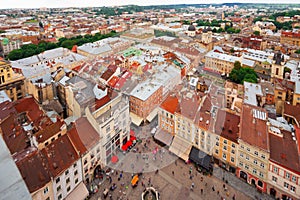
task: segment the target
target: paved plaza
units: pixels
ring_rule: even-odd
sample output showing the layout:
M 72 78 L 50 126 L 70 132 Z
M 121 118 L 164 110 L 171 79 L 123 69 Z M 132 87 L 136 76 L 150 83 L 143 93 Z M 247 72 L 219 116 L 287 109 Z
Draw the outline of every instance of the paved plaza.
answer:
M 149 186 L 153 186 L 160 194 L 160 199 L 165 200 L 216 200 L 223 199 L 230 200 L 234 199 L 239 200 L 258 199 L 267 200 L 272 199 L 267 195 L 258 193 L 255 188 L 239 179 L 232 174 L 214 165 L 214 172 L 212 176 L 204 175 L 196 170 L 193 163 L 186 163 L 173 154 L 169 152 L 167 147 L 162 147 L 154 141 L 150 131 L 153 126 L 152 124 L 135 129 L 137 139 L 137 143 L 130 151 L 126 152 L 117 151 L 118 163 L 109 163 L 107 167 L 112 170 L 105 175 L 103 180 L 94 180 L 93 185 L 98 185 L 98 192 L 90 196 L 90 200 L 108 199 L 119 200 L 123 199 L 128 200 L 140 200 L 142 192 Z M 131 186 L 132 177 L 139 173 L 139 181 L 136 187 Z M 105 199 L 103 193 L 107 189 L 109 190 L 108 195 Z M 116 189 L 110 190 L 111 185 L 116 185 Z

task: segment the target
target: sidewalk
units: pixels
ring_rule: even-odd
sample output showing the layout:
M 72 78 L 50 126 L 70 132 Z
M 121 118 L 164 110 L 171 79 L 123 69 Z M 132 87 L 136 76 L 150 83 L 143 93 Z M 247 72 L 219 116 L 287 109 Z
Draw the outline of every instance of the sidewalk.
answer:
M 223 176 L 228 182 L 228 184 L 237 190 L 252 198 L 253 199 L 271 200 L 275 200 L 270 196 L 268 195 L 263 193 L 259 193 L 254 187 L 241 180 L 238 178 L 233 174 L 225 170 L 224 170 L 217 166 L 214 166 L 213 175 L 214 176 L 219 179 L 222 180 Z

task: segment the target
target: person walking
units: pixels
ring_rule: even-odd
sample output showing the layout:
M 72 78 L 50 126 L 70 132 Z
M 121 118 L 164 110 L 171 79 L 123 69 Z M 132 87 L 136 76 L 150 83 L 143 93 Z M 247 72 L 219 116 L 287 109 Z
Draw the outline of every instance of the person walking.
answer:
M 174 171 L 172 171 L 172 175 L 174 176 Z

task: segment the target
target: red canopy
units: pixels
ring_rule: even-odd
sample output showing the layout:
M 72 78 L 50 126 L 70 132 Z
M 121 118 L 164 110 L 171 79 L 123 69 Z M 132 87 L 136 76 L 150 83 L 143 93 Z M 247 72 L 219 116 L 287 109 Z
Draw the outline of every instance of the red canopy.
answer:
M 132 130 L 130 130 L 130 136 L 134 136 L 135 134 L 136 133 Z
M 112 155 L 111 162 L 113 163 L 117 163 L 118 161 L 118 156 L 114 155 L 113 157 Z
M 129 146 L 128 146 L 126 142 L 122 147 L 122 150 L 125 151 L 127 150 Z
M 137 139 L 136 138 L 135 136 L 134 136 L 130 136 L 130 140 L 131 142 Z

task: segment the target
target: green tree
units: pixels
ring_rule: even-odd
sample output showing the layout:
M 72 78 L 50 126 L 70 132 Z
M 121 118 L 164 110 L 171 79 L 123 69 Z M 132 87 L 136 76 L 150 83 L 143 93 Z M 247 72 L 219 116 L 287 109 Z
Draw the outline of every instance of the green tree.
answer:
M 257 36 L 261 35 L 260 34 L 260 32 L 258 31 L 254 31 L 253 34 Z
M 23 58 L 23 50 L 19 49 L 18 49 L 11 51 L 8 55 L 8 59 L 11 60 L 15 60 Z
M 252 68 L 246 67 L 240 67 L 238 63 L 236 61 L 236 66 L 232 70 L 229 75 L 229 79 L 234 82 L 239 84 L 243 84 L 244 82 L 245 81 L 253 83 L 257 83 L 257 77 L 258 77 L 256 73 Z
M 234 65 L 234 69 L 239 70 L 240 70 L 242 66 L 241 65 L 240 61 L 235 61 Z M 234 49 L 233 50 L 234 52 Z

